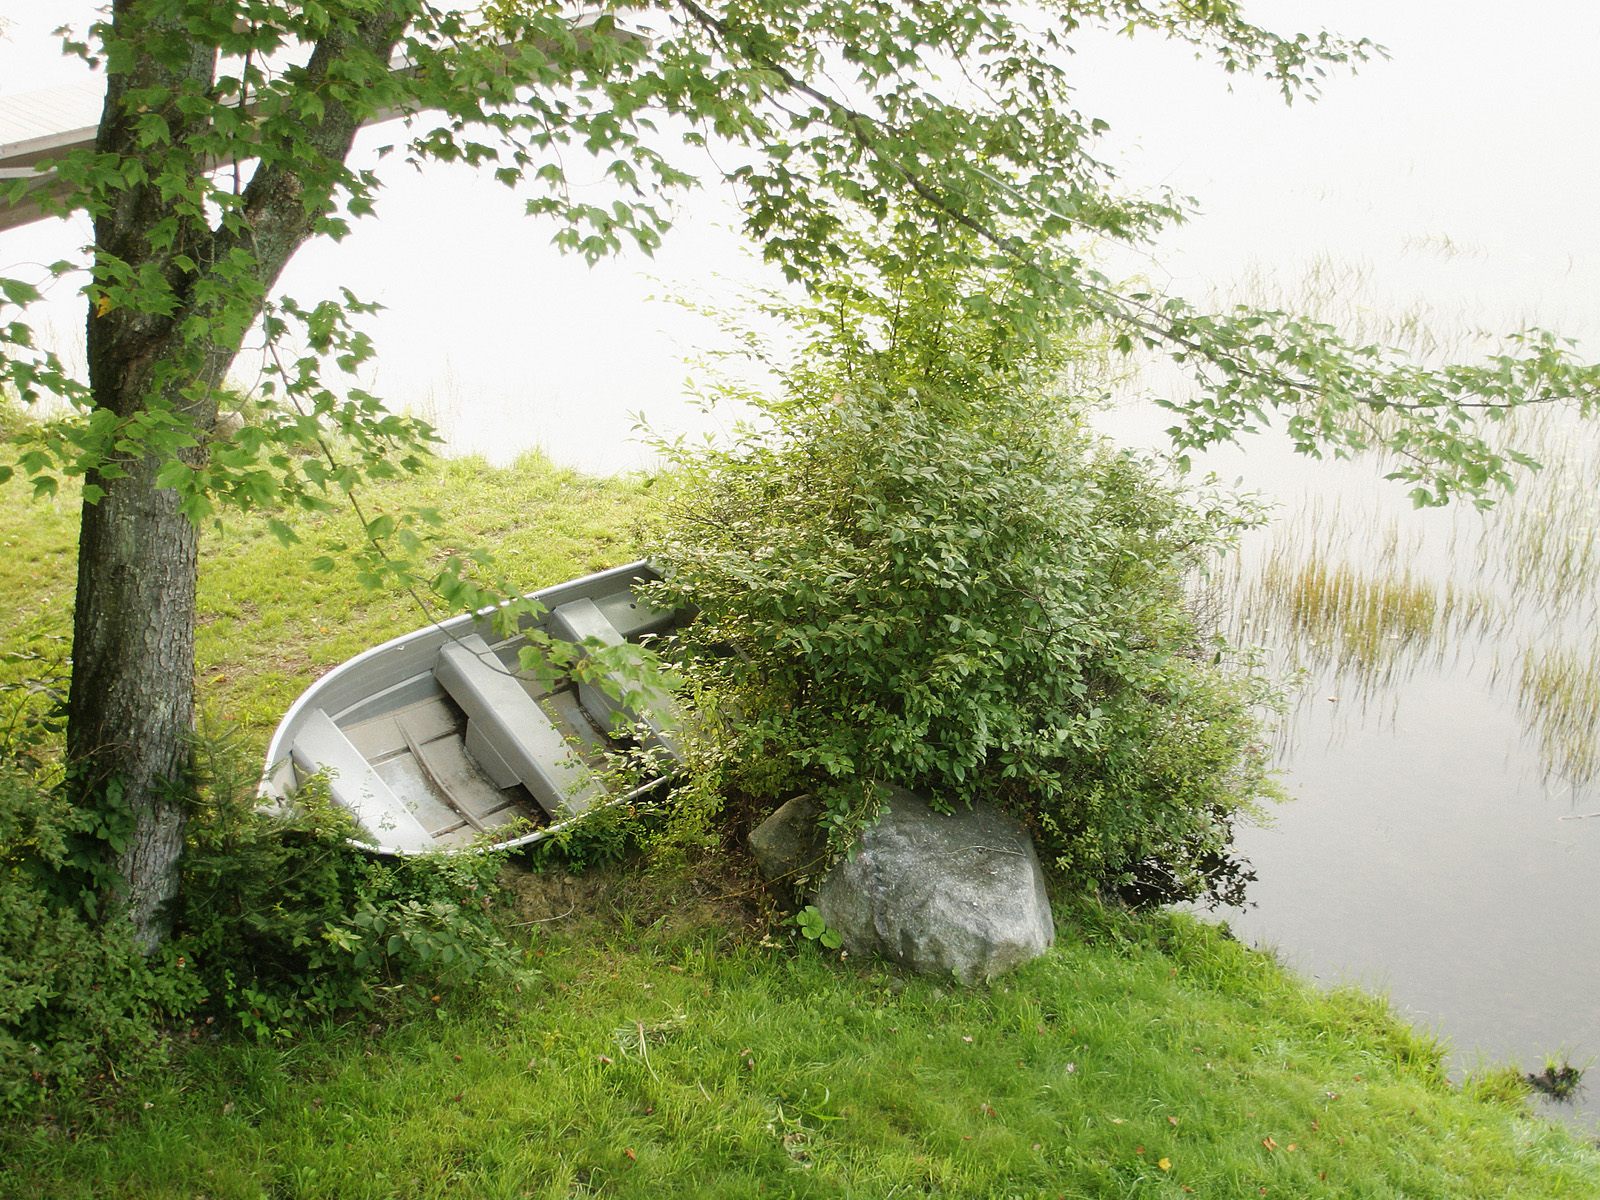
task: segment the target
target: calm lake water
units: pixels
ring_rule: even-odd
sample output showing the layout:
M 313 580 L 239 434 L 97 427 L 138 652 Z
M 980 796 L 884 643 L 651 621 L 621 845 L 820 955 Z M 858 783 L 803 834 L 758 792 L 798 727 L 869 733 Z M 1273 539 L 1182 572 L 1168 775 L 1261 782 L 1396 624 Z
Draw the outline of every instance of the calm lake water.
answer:
M 1281 511 L 1218 581 L 1236 617 L 1285 670 L 1301 667 L 1280 756 L 1294 802 L 1239 840 L 1260 871 L 1252 908 L 1227 915 L 1235 930 L 1324 982 L 1355 980 L 1387 991 L 1403 1011 L 1450 1042 L 1457 1066 L 1514 1061 L 1534 1070 L 1551 1054 L 1585 1066 L 1600 1056 L 1600 816 L 1600 789 L 1582 767 L 1582 704 L 1555 737 L 1528 688 L 1539 667 L 1572 663 L 1568 710 L 1599 657 L 1596 578 L 1575 570 L 1600 525 L 1600 461 L 1591 436 L 1557 428 L 1531 432 L 1550 451 L 1575 455 L 1566 473 L 1528 483 L 1511 515 L 1413 513 L 1374 463 L 1309 465 L 1262 438 L 1207 464 L 1279 499 Z M 1393 59 L 1328 83 L 1322 103 L 1285 109 L 1267 87 L 1223 76 L 1154 38 L 1093 40 L 1077 58 L 1084 107 L 1113 121 L 1112 154 L 1135 184 L 1198 195 L 1208 214 L 1113 267 L 1194 297 L 1311 304 L 1372 337 L 1409 340 L 1426 354 L 1476 353 L 1492 335 L 1535 322 L 1572 333 L 1600 354 L 1599 84 L 1592 65 L 1600 45 L 1600 10 L 1587 0 L 1553 0 L 1516 10 L 1482 0 L 1323 4 L 1279 2 L 1246 6 L 1263 23 L 1301 27 L 1328 20 L 1389 45 Z M 624 470 L 650 461 L 631 433 L 637 411 L 663 432 L 715 433 L 733 414 L 702 413 L 683 399 L 694 350 L 720 344 L 714 322 L 651 296 L 733 303 L 738 289 L 771 281 L 727 229 L 736 219 L 724 195 L 700 195 L 657 260 L 585 267 L 553 254 L 510 193 L 461 170 L 396 171 L 379 213 L 343 244 L 303 253 L 282 286 L 303 300 L 329 294 L 337 282 L 388 307 L 372 327 L 381 363 L 367 382 L 384 397 L 437 419 L 455 451 L 508 461 L 533 445 L 588 471 Z M 1425 636 L 1379 615 L 1375 659 L 1351 666 L 1352 631 L 1297 615 L 1304 575 L 1263 580 L 1270 564 L 1334 564 L 1370 594 L 1410 608 L 1456 604 Z M 40 0 L 0 41 L 0 94 L 71 78 L 44 48 L 48 29 L 89 6 Z M 52 261 L 86 241 L 86 229 L 59 223 L 18 232 L 0 244 L 0 267 Z M 1140 393 L 1179 391 L 1181 384 L 1152 369 L 1106 422 L 1118 437 L 1154 445 L 1161 425 Z M 82 322 L 77 297 L 59 286 L 46 322 L 70 355 Z M 1541 528 L 1568 546 L 1564 577 L 1532 543 Z M 1600 1121 L 1600 1082 L 1568 1114 Z M 368 156 L 395 133 L 377 129 L 362 136 Z M 1416 337 L 1422 326 L 1440 330 L 1438 346 Z
M 1600 552 L 1600 433 L 1554 422 L 1524 434 L 1553 467 L 1495 514 L 1414 511 L 1376 463 L 1307 464 L 1267 438 L 1215 456 L 1208 465 L 1279 500 L 1279 512 L 1218 581 L 1248 639 L 1267 645 L 1282 668 L 1302 667 L 1279 756 L 1293 801 L 1238 840 L 1259 871 L 1249 909 L 1225 914 L 1235 931 L 1324 983 L 1354 981 L 1388 992 L 1401 1011 L 1448 1042 L 1458 1071 L 1509 1061 L 1535 1071 L 1550 1057 L 1590 1066 L 1600 1057 L 1600 793 L 1597 780 L 1600 594 L 1590 559 Z M 1212 105 L 1194 122 L 1210 132 L 1187 158 L 1165 124 L 1160 147 L 1145 144 L 1218 214 L 1180 233 L 1164 261 L 1189 293 L 1310 307 L 1370 337 L 1411 345 L 1435 359 L 1485 350 L 1489 334 L 1536 323 L 1565 331 L 1600 353 L 1599 155 L 1581 127 L 1600 111 L 1600 87 L 1578 59 L 1600 47 L 1596 13 L 1557 4 L 1531 20 L 1423 3 L 1401 13 L 1341 5 L 1339 20 L 1391 44 L 1394 61 L 1334 90 L 1312 119 L 1248 107 L 1222 134 Z M 1366 600 L 1394 605 L 1375 660 L 1360 666 L 1337 625 L 1307 614 L 1307 564 L 1347 571 Z M 1453 598 L 1458 615 L 1415 639 L 1397 612 L 1427 597 L 1439 609 Z M 1107 422 L 1130 441 L 1155 444 L 1161 419 L 1135 402 Z M 1564 724 L 1539 705 L 1541 669 L 1571 664 Z M 1592 1129 L 1600 1122 L 1600 1083 L 1549 1112 Z M 1176 387 L 1158 370 L 1149 382 L 1158 391 Z

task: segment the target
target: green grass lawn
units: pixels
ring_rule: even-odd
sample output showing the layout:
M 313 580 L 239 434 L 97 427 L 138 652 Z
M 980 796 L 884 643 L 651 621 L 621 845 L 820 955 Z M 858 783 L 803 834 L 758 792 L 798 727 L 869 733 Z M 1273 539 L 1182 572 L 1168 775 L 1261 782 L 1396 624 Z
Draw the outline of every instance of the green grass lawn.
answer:
M 1352 991 L 1322 996 L 1268 961 L 1183 916 L 1133 921 L 1084 910 L 1053 953 L 985 991 L 907 977 L 874 963 L 839 962 L 809 946 L 773 945 L 694 895 L 716 886 L 705 880 L 641 899 L 634 878 L 614 869 L 547 904 L 508 905 L 509 920 L 523 921 L 538 978 L 520 994 L 481 994 L 395 1021 L 366 1017 L 289 1044 L 198 1043 L 170 1074 L 69 1133 L 51 1124 L 13 1133 L 1 1143 L 15 1195 L 156 1197 L 987 1196 L 1576 1197 L 1600 1194 L 1600 1157 L 1512 1104 L 1471 1100 L 1442 1079 L 1433 1047 L 1396 1024 L 1379 1001 Z
M 1396 1021 L 1380 1001 L 1353 991 L 1323 994 L 1187 916 L 1126 917 L 1081 901 L 1063 904 L 1058 949 L 985 991 L 909 977 L 875 962 L 841 961 L 773 926 L 738 862 L 710 857 L 682 866 L 610 868 L 576 877 L 510 870 L 500 905 L 507 931 L 523 945 L 531 980 L 430 997 L 400 993 L 372 1011 L 291 1041 L 251 1043 L 205 1028 L 175 1031 L 171 1069 L 114 1087 L 111 1102 L 0 1130 L 0 1196 L 57 1197 L 983 1197 L 1600 1197 L 1600 1155 L 1564 1130 L 1528 1116 L 1501 1081 L 1463 1090 L 1444 1077 L 1437 1048 Z M 255 746 L 306 682 L 351 653 L 423 623 L 410 601 L 372 595 L 337 576 L 317 575 L 246 520 L 205 542 L 200 696 L 210 712 L 239 722 Z M 638 482 L 582 480 L 531 459 L 507 473 L 455 462 L 402 486 L 496 549 L 531 588 L 633 557 L 649 497 Z M 74 515 L 69 506 L 34 505 L 14 485 L 0 491 L 0 607 L 9 649 L 51 650 L 69 626 Z
M 328 538 L 356 539 L 359 527 L 351 516 L 317 514 L 301 519 L 302 543 L 284 548 L 257 518 L 228 516 L 221 531 L 208 527 L 202 536 L 197 645 L 198 700 L 204 720 L 234 722 L 248 742 L 264 750 L 272 730 L 293 699 L 325 670 L 380 642 L 422 626 L 439 613 L 421 610 L 409 595 L 365 589 L 350 572 L 315 573 L 308 565 Z M 636 558 L 639 526 L 651 514 L 650 491 L 640 479 L 590 479 L 530 455 L 508 470 L 493 470 L 480 460 L 439 460 L 420 477 L 383 484 L 381 499 L 390 506 L 431 505 L 440 511 L 448 528 L 491 550 L 520 589 L 531 590 Z M 0 488 L 0 623 L 7 631 L 3 649 L 39 654 L 47 660 L 65 662 L 70 638 L 78 504 L 76 488 L 64 488 L 61 499 L 35 502 L 20 481 Z M 28 678 L 37 668 L 32 662 L 0 666 L 0 681 Z

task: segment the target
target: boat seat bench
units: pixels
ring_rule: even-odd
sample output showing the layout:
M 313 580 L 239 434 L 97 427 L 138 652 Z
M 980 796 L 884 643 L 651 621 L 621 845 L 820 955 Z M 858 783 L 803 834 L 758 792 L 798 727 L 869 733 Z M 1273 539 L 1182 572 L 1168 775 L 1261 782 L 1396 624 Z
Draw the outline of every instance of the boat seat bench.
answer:
M 337 804 L 354 814 L 358 822 L 379 844 L 414 854 L 437 849 L 433 836 L 382 779 L 368 761 L 322 708 L 309 713 L 290 750 L 295 767 L 307 775 L 326 772 L 330 794 Z
M 643 747 L 662 751 L 675 761 L 682 761 L 675 734 L 681 723 L 674 697 L 663 691 L 643 697 L 637 709 L 631 709 L 594 683 L 580 683 L 578 689 L 580 702 L 601 727 L 613 733 L 637 733 Z M 604 646 L 618 646 L 627 639 L 592 599 L 580 599 L 555 607 L 548 621 L 551 633 L 564 640 L 579 644 L 592 640 Z M 623 691 L 621 678 L 614 672 L 610 677 L 619 693 Z
M 443 644 L 434 667 L 435 679 L 468 716 L 466 746 L 497 787 L 506 788 L 520 782 L 552 818 L 572 816 L 584 811 L 603 795 L 599 782 L 575 756 L 562 733 L 481 637 L 475 634 Z

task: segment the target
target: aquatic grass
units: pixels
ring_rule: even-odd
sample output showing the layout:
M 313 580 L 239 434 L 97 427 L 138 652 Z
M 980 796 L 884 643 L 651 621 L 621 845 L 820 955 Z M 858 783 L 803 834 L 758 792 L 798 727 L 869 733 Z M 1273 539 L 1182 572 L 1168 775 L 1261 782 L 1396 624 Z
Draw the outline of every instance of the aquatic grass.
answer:
M 1497 616 L 1496 600 L 1489 591 L 1423 569 L 1428 559 L 1418 535 L 1393 518 L 1372 518 L 1358 525 L 1341 502 L 1308 504 L 1201 585 L 1204 606 L 1230 613 L 1226 627 L 1234 641 L 1268 642 L 1276 649 L 1282 669 L 1344 675 L 1354 693 L 1368 694 L 1393 685 L 1424 665 L 1446 661 L 1461 643 L 1494 626 Z
M 1286 672 L 1302 671 L 1329 684 L 1333 694 L 1394 711 L 1405 682 L 1418 672 L 1462 663 L 1481 678 L 1488 662 L 1487 683 L 1516 701 L 1529 739 L 1546 773 L 1580 783 L 1596 778 L 1600 732 L 1591 719 L 1588 698 L 1600 689 L 1600 657 L 1567 649 L 1587 638 L 1600 602 L 1600 512 L 1595 506 L 1594 481 L 1600 478 L 1600 424 L 1536 403 L 1489 424 L 1496 443 L 1529 454 L 1544 466 L 1486 513 L 1467 506 L 1417 511 L 1382 476 L 1393 464 L 1376 452 L 1309 477 L 1304 491 L 1288 494 L 1282 516 L 1198 588 L 1234 636 L 1267 645 Z M 1255 269 L 1226 291 L 1225 299 L 1305 311 L 1362 340 L 1385 344 L 1432 364 L 1497 349 L 1486 329 L 1538 325 L 1540 314 L 1443 307 L 1384 292 L 1374 263 L 1319 255 L 1294 276 Z M 1407 240 L 1400 251 L 1447 260 L 1477 256 L 1442 234 Z
M 1552 772 L 1581 785 L 1600 775 L 1600 638 L 1581 648 L 1555 647 L 1528 648 L 1522 656 L 1518 681 L 1520 707 L 1530 732 L 1538 739 L 1542 758 Z
M 1448 260 L 1462 257 L 1488 258 L 1488 251 L 1479 244 L 1459 241 L 1447 233 L 1437 233 L 1403 237 L 1401 244 L 1403 253 L 1434 257 Z
M 1449 308 L 1422 299 L 1398 296 L 1381 289 L 1377 268 L 1371 260 L 1350 260 L 1326 251 L 1309 257 L 1291 278 L 1258 265 L 1248 269 L 1235 280 L 1214 290 L 1213 298 L 1225 304 L 1243 303 L 1262 308 L 1295 312 L 1334 326 L 1344 337 L 1356 344 L 1392 347 L 1427 365 L 1437 365 L 1491 349 L 1497 341 L 1466 308 Z
M 1499 581 L 1503 588 L 1536 601 L 1547 624 L 1574 615 L 1587 622 L 1600 595 L 1600 513 L 1595 504 L 1594 483 L 1600 476 L 1600 426 L 1548 409 L 1533 409 L 1508 419 L 1503 437 L 1525 447 L 1544 465 L 1540 473 L 1508 501 L 1489 514 L 1472 545 L 1480 571 Z
M 1262 590 L 1281 599 L 1283 614 L 1296 630 L 1332 647 L 1332 660 L 1342 668 L 1354 667 L 1367 674 L 1380 674 L 1388 670 L 1401 655 L 1430 640 L 1441 626 L 1441 604 L 1433 589 L 1402 573 L 1395 577 L 1367 577 L 1348 565 L 1316 557 L 1290 565 L 1278 559 L 1268 565 L 1261 578 Z

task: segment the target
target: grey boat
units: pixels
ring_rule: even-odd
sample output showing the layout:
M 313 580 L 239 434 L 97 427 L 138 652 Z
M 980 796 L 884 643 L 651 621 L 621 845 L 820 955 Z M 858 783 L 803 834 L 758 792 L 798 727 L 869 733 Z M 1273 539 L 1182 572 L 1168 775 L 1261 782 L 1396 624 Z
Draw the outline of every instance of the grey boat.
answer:
M 649 695 L 625 709 L 602 682 L 544 684 L 519 669 L 519 653 L 535 626 L 560 639 L 592 646 L 646 641 L 671 629 L 675 615 L 640 602 L 633 589 L 658 577 L 646 562 L 636 562 L 531 593 L 544 611 L 536 618 L 522 618 L 517 636 L 503 637 L 495 630 L 492 611 L 464 615 L 406 634 L 360 654 L 316 681 L 291 707 L 271 739 L 261 794 L 267 803 L 291 803 L 296 790 L 313 773 L 324 777 L 333 800 L 353 814 L 363 833 L 357 844 L 378 854 L 401 855 L 465 849 L 505 849 L 538 841 L 601 806 L 634 800 L 660 787 L 677 756 L 675 711 L 670 695 Z M 615 784 L 615 751 L 631 746 L 651 752 L 643 758 L 662 767 L 625 787 Z

